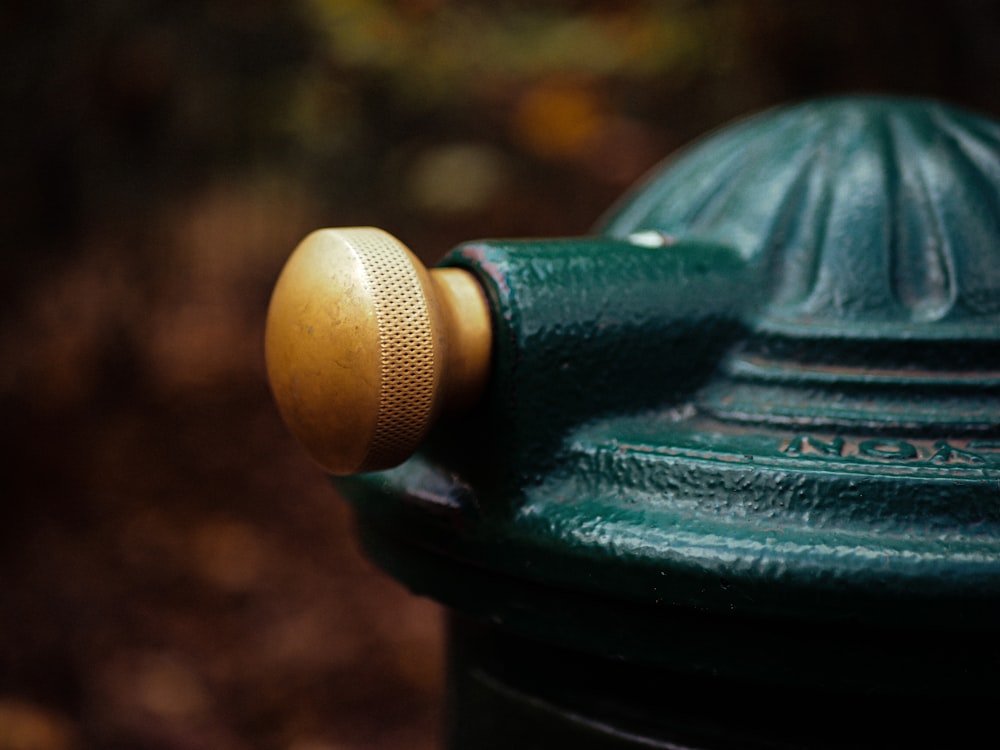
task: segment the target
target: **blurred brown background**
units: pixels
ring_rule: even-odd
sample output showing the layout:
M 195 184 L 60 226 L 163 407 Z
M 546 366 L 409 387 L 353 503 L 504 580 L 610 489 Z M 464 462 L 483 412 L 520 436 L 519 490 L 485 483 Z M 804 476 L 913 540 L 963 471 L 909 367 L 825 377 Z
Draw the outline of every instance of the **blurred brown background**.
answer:
M 653 2 L 384 0 L 6 1 L 0 9 L 0 292 L 0 461 L 0 750 L 91 748 L 340 750 L 435 747 L 439 736 L 442 643 L 439 611 L 372 569 L 353 542 L 350 513 L 279 423 L 264 381 L 261 340 L 268 293 L 286 256 L 302 236 L 318 226 L 374 224 L 394 232 L 431 263 L 460 240 L 488 236 L 584 234 L 610 203 L 660 159 L 705 130 L 770 104 L 830 93 L 877 92 L 932 95 L 991 114 L 1000 114 L 1000 10 L 992 3 L 791 2 L 739 0 Z

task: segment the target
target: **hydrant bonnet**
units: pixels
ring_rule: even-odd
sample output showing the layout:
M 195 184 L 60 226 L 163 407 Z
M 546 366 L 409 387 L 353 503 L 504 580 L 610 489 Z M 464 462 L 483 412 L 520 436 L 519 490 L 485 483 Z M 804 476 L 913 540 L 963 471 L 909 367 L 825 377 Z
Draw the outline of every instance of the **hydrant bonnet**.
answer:
M 617 237 L 648 229 L 727 244 L 766 266 L 771 288 L 767 309 L 755 325 L 760 330 L 791 335 L 970 340 L 995 338 L 1000 319 L 1000 217 L 1000 124 L 942 104 L 918 100 L 862 99 L 820 101 L 766 112 L 725 130 L 686 151 L 607 219 L 602 231 Z

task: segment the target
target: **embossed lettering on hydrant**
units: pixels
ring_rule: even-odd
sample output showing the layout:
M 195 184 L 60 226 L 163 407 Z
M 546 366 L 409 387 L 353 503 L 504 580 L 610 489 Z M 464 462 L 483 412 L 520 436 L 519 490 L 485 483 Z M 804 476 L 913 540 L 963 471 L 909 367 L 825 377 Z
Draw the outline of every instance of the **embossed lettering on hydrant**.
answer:
M 836 436 L 796 435 L 783 449 L 784 454 L 799 457 L 817 457 L 851 458 L 876 461 L 931 463 L 935 465 L 950 464 L 1000 464 L 1000 440 L 964 440 L 960 439 L 930 440 L 887 438 L 872 438 L 862 439 Z

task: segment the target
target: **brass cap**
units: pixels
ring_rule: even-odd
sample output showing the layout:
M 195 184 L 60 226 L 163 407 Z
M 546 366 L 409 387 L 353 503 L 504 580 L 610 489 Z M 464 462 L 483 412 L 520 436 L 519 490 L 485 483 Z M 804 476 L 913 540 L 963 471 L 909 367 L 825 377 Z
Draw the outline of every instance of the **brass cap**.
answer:
M 373 228 L 320 229 L 305 238 L 289 258 L 276 284 L 268 310 L 265 344 L 268 378 L 282 418 L 316 461 L 330 473 L 345 475 L 385 469 L 401 463 L 418 448 L 435 418 L 444 410 L 457 410 L 474 404 L 488 379 L 491 342 L 489 307 L 483 290 L 471 273 L 458 269 L 426 269 L 407 247 L 387 232 Z

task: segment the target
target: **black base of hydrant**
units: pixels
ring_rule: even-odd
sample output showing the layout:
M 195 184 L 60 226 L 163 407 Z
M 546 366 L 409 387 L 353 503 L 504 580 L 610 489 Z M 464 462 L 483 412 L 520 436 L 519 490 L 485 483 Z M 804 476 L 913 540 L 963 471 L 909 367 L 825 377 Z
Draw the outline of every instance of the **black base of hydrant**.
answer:
M 667 670 L 585 655 L 509 634 L 453 614 L 449 622 L 449 705 L 446 747 L 456 750 L 527 750 L 558 748 L 617 750 L 652 747 L 673 750 L 708 750 L 955 747 L 972 746 L 988 734 L 994 707 L 974 698 L 908 696 L 796 688 L 680 674 Z

